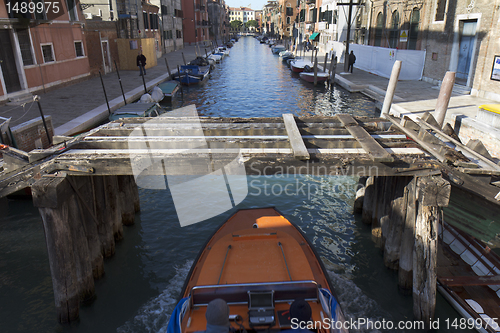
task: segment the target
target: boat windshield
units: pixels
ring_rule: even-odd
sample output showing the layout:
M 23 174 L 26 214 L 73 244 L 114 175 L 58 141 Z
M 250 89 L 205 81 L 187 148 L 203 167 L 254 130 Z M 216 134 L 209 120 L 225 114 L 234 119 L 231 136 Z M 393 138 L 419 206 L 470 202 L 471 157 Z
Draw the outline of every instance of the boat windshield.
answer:
M 277 303 L 290 302 L 299 298 L 304 299 L 309 301 L 318 300 L 318 286 L 316 282 L 312 281 L 291 281 L 289 282 L 255 283 L 245 284 L 235 284 L 221 285 L 199 286 L 193 287 L 191 291 L 192 306 L 206 306 L 212 300 L 218 298 L 223 298 L 229 304 L 248 304 L 250 292 L 274 292 L 274 301 Z

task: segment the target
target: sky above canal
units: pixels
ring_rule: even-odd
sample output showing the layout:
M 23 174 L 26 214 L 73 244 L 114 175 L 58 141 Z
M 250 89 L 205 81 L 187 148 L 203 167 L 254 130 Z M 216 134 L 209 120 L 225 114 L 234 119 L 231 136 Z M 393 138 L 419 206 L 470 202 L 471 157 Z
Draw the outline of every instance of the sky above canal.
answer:
M 231 7 L 248 7 L 253 9 L 254 10 L 262 10 L 263 6 L 267 3 L 267 0 L 226 0 L 226 4 Z

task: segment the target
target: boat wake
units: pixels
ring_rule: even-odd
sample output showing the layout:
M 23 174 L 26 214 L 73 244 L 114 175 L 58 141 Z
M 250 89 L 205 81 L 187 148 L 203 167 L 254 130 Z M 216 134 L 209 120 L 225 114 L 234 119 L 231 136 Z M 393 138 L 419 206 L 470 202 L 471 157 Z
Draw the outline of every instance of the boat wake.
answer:
M 179 295 L 183 286 L 185 280 L 194 261 L 190 260 L 180 267 L 176 267 L 176 274 L 169 282 L 167 288 L 159 295 L 149 301 L 140 308 L 136 316 L 117 329 L 117 333 L 148 332 L 155 332 L 162 333 L 167 331 L 167 327 L 171 314 L 177 303 Z
M 358 322 L 358 319 L 362 318 L 369 322 L 381 322 L 384 318 L 386 321 L 392 319 L 389 313 L 382 310 L 375 300 L 370 298 L 352 281 L 344 277 L 333 272 L 329 272 L 329 276 L 334 289 L 347 321 Z M 382 332 L 366 325 L 352 329 L 349 332 L 358 332 L 362 333 L 369 332 Z

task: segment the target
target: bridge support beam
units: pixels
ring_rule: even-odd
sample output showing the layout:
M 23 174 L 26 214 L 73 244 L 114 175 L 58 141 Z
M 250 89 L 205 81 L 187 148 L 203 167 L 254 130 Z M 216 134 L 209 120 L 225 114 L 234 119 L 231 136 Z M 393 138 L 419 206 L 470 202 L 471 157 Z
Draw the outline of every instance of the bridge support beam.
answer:
M 104 275 L 103 258 L 114 254 L 115 248 L 115 241 L 123 237 L 122 217 L 123 207 L 129 207 L 127 214 L 127 223 L 132 224 L 135 213 L 135 209 L 139 207 L 137 191 L 135 181 L 129 176 L 120 182 L 117 176 L 69 176 L 63 173 L 59 175 L 48 177 L 43 177 L 33 184 L 32 189 L 34 206 L 38 207 L 43 222 L 53 286 L 57 317 L 60 322 L 71 322 L 79 319 L 79 302 L 91 300 L 95 296 L 94 281 Z
M 369 177 L 366 182 L 365 194 L 362 205 L 363 209 L 361 213 L 364 222 L 372 225 L 372 236 L 376 246 L 383 249 L 384 263 L 388 268 L 398 270 L 399 289 L 404 293 L 412 292 L 413 296 L 415 319 L 429 323 L 434 315 L 436 296 L 436 283 L 438 227 L 441 214 L 441 208 L 448 205 L 451 188 L 450 183 L 438 176 L 415 177 L 409 176 L 389 176 L 385 177 Z

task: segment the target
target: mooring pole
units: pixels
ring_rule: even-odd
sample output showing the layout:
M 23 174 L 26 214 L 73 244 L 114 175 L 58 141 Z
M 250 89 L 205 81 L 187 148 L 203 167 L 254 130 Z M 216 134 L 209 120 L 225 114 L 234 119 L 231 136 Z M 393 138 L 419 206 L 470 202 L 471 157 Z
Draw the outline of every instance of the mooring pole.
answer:
M 388 115 L 390 110 L 394 95 L 395 90 L 397 85 L 397 83 L 401 68 L 401 62 L 402 61 L 398 60 L 394 63 L 387 89 L 382 108 L 380 117 L 383 118 L 387 115 Z
M 208 55 L 207 50 L 208 49 L 204 48 L 206 57 L 208 60 Z
M 48 141 L 49 147 L 52 143 L 52 142 L 48 129 L 45 119 L 40 102 L 40 98 L 37 94 L 36 96 L 35 94 L 34 99 L 37 102 L 42 120 L 44 128 L 45 128 L 46 134 Z
M 183 52 L 181 52 L 183 60 L 185 67 L 187 65 L 186 62 L 185 57 Z
M 317 62 L 317 52 L 316 55 L 314 59 L 314 86 L 318 85 L 317 84 L 317 71 L 318 73 L 317 65 L 318 67 Z M 314 54 L 314 51 L 313 52 Z
M 99 71 L 100 78 L 103 89 L 104 94 L 108 109 L 109 116 L 111 113 L 110 108 L 106 92 L 102 77 L 101 71 Z
M 181 80 L 182 80 L 181 74 L 180 72 L 179 65 L 177 65 L 177 71 L 179 72 L 177 72 L 179 79 L 179 83 L 181 91 L 181 96 L 183 100 L 184 95 L 183 94 L 183 88 Z
M 435 114 L 435 118 L 441 128 L 443 127 L 444 121 L 452 92 L 455 80 L 455 72 L 447 71 L 441 85 L 440 92 L 437 100 Z
M 324 63 L 323 70 L 326 74 L 327 70 L 327 67 L 328 53 L 327 54 L 326 52 L 325 57 Z
M 170 80 L 172 76 L 171 73 L 168 63 L 167 59 L 165 57 L 165 61 L 167 69 L 169 76 Z
M 125 105 L 127 104 L 127 103 L 124 92 L 120 76 L 116 61 L 116 60 L 114 61 L 117 74 L 119 83 L 120 85 L 121 90 Z
M 144 88 L 145 92 L 146 94 L 147 92 L 147 90 L 145 82 L 144 73 L 143 71 L 141 74 Z

